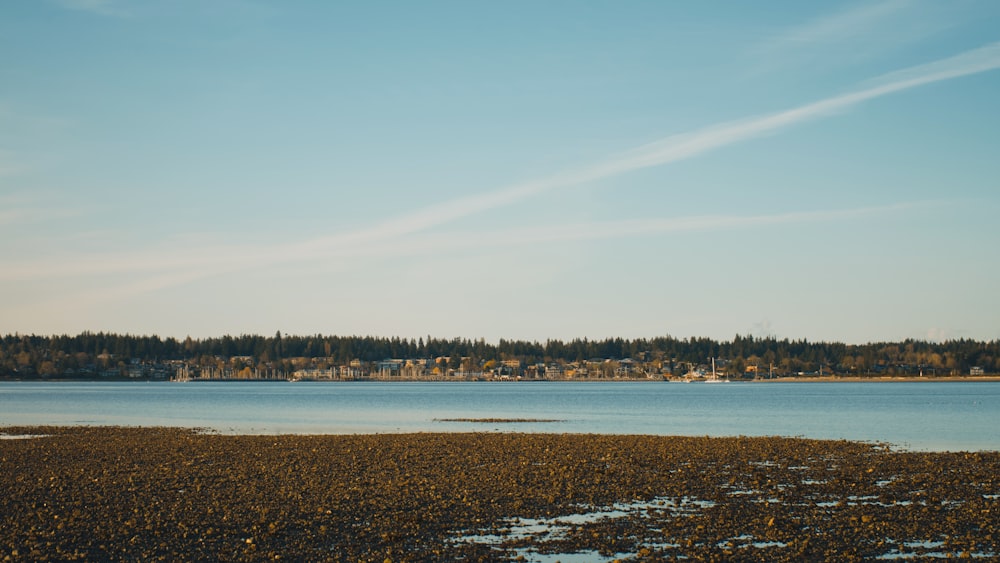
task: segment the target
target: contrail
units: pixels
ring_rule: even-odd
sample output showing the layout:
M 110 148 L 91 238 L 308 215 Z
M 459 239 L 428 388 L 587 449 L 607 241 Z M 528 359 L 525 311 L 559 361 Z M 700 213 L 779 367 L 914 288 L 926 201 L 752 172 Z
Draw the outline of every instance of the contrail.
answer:
M 883 78 L 896 79 L 866 89 L 829 98 L 777 113 L 711 127 L 692 133 L 677 135 L 640 147 L 621 156 L 568 176 L 561 185 L 575 184 L 604 178 L 644 168 L 661 165 L 695 157 L 715 149 L 760 136 L 812 119 L 833 113 L 872 99 L 924 85 L 1000 68 L 1000 41 L 950 58 L 896 72 Z
M 354 256 L 365 255 L 364 248 L 419 232 L 475 214 L 513 204 L 550 190 L 578 185 L 619 175 L 641 169 L 689 159 L 732 144 L 773 133 L 800 123 L 846 109 L 863 102 L 920 86 L 984 72 L 1000 68 L 1000 41 L 947 58 L 883 75 L 864 89 L 832 97 L 776 113 L 713 126 L 689 133 L 671 136 L 637 148 L 593 165 L 492 191 L 438 203 L 364 229 L 292 243 L 240 250 L 253 251 L 252 267 L 308 260 L 328 256 L 345 255 Z M 149 256 L 147 252 L 99 257 L 82 257 L 75 261 L 55 263 L 48 261 L 7 265 L 0 273 L 0 280 L 30 279 L 63 275 L 96 275 L 111 272 L 153 272 L 197 268 L 206 275 L 248 268 L 242 253 L 207 252 L 205 247 L 162 256 Z M 219 256 L 231 256 L 228 261 Z
M 439 233 L 416 235 L 405 240 L 373 244 L 363 249 L 347 249 L 326 255 L 333 257 L 368 255 L 400 256 L 446 252 L 473 248 L 496 247 L 508 248 L 519 245 L 532 245 L 627 237 L 677 232 L 746 228 L 793 223 L 839 221 L 918 208 L 940 207 L 944 201 L 916 201 L 879 206 L 819 211 L 804 211 L 757 215 L 710 215 L 669 218 L 633 219 L 525 227 L 496 231 Z
M 1000 41 L 947 58 L 894 72 L 877 79 L 875 85 L 865 89 L 832 97 L 776 113 L 708 127 L 698 131 L 671 136 L 637 148 L 595 165 L 485 193 L 460 198 L 429 206 L 423 209 L 354 233 L 309 241 L 312 247 L 338 243 L 380 240 L 404 235 L 430 228 L 478 213 L 513 204 L 546 191 L 595 181 L 637 170 L 692 158 L 729 145 L 779 131 L 797 124 L 837 112 L 866 101 L 920 86 L 984 72 L 1000 68 Z

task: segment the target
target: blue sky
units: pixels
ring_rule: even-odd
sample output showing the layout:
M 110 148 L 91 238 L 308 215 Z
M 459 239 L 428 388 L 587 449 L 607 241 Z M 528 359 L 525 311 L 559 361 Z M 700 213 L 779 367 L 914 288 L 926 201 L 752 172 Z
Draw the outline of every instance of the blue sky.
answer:
M 18 0 L 0 5 L 0 333 L 75 333 L 85 330 L 202 337 L 246 332 L 516 339 L 758 335 L 852 342 L 1000 337 L 1000 6 L 995 0 L 830 2 L 327 2 L 75 0 Z

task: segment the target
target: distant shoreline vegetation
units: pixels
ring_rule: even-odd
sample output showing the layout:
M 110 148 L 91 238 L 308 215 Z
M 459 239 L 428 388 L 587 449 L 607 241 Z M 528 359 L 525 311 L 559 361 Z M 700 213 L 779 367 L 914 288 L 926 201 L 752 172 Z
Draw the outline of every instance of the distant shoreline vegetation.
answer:
M 454 422 L 477 423 L 511 424 L 522 423 L 548 423 L 565 422 L 565 420 L 559 419 L 531 418 L 436 418 L 434 422 Z
M 761 379 L 785 377 L 941 377 L 994 375 L 1000 373 L 1000 341 L 952 340 L 941 342 L 910 340 L 857 345 L 736 335 L 731 342 L 702 338 L 589 339 L 530 341 L 501 339 L 497 343 L 459 338 L 454 339 L 345 336 L 239 335 L 200 339 L 85 332 L 74 336 L 5 335 L 0 340 L 0 379 L 338 380 L 431 380 L 744 379 Z

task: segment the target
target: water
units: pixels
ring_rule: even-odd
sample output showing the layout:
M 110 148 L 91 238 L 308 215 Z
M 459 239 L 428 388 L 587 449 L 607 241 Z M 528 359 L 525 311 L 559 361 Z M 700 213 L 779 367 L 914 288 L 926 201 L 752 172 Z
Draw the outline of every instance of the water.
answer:
M 651 382 L 445 382 L 340 382 L 336 383 L 240 382 L 145 383 L 141 382 L 4 382 L 0 384 L 0 425 L 119 425 L 204 427 L 225 433 L 357 433 L 491 431 L 719 436 L 791 436 L 883 442 L 909 450 L 1000 450 L 1000 382 L 787 382 L 711 384 Z M 457 418 L 548 419 L 554 422 L 485 423 L 444 421 Z

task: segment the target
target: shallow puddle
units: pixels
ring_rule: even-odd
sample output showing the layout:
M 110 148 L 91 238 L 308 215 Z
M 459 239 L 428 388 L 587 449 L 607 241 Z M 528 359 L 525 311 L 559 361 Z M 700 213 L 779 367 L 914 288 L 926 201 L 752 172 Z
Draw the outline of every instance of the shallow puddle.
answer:
M 488 545 L 497 549 L 510 550 L 528 562 L 543 563 L 605 562 L 628 557 L 629 553 L 619 553 L 604 555 L 592 550 L 563 551 L 549 554 L 545 544 L 567 540 L 571 532 L 582 526 L 608 520 L 628 518 L 652 519 L 666 514 L 675 517 L 693 516 L 706 508 L 715 507 L 715 502 L 689 497 L 673 498 L 659 497 L 649 501 L 638 501 L 631 503 L 618 503 L 603 507 L 589 507 L 581 512 L 543 519 L 520 518 L 504 521 L 498 530 L 494 529 L 487 533 L 466 533 L 455 539 L 455 543 Z M 680 546 L 664 544 L 655 547 L 663 548 Z M 527 539 L 533 546 L 522 547 Z M 517 547 L 508 545 L 517 542 Z
M 991 552 L 958 552 L 942 550 L 945 545 L 945 541 L 935 540 L 912 540 L 898 543 L 898 548 L 876 557 L 879 560 L 901 560 L 931 558 L 936 559 L 970 558 L 975 559 L 995 558 L 998 554 Z

